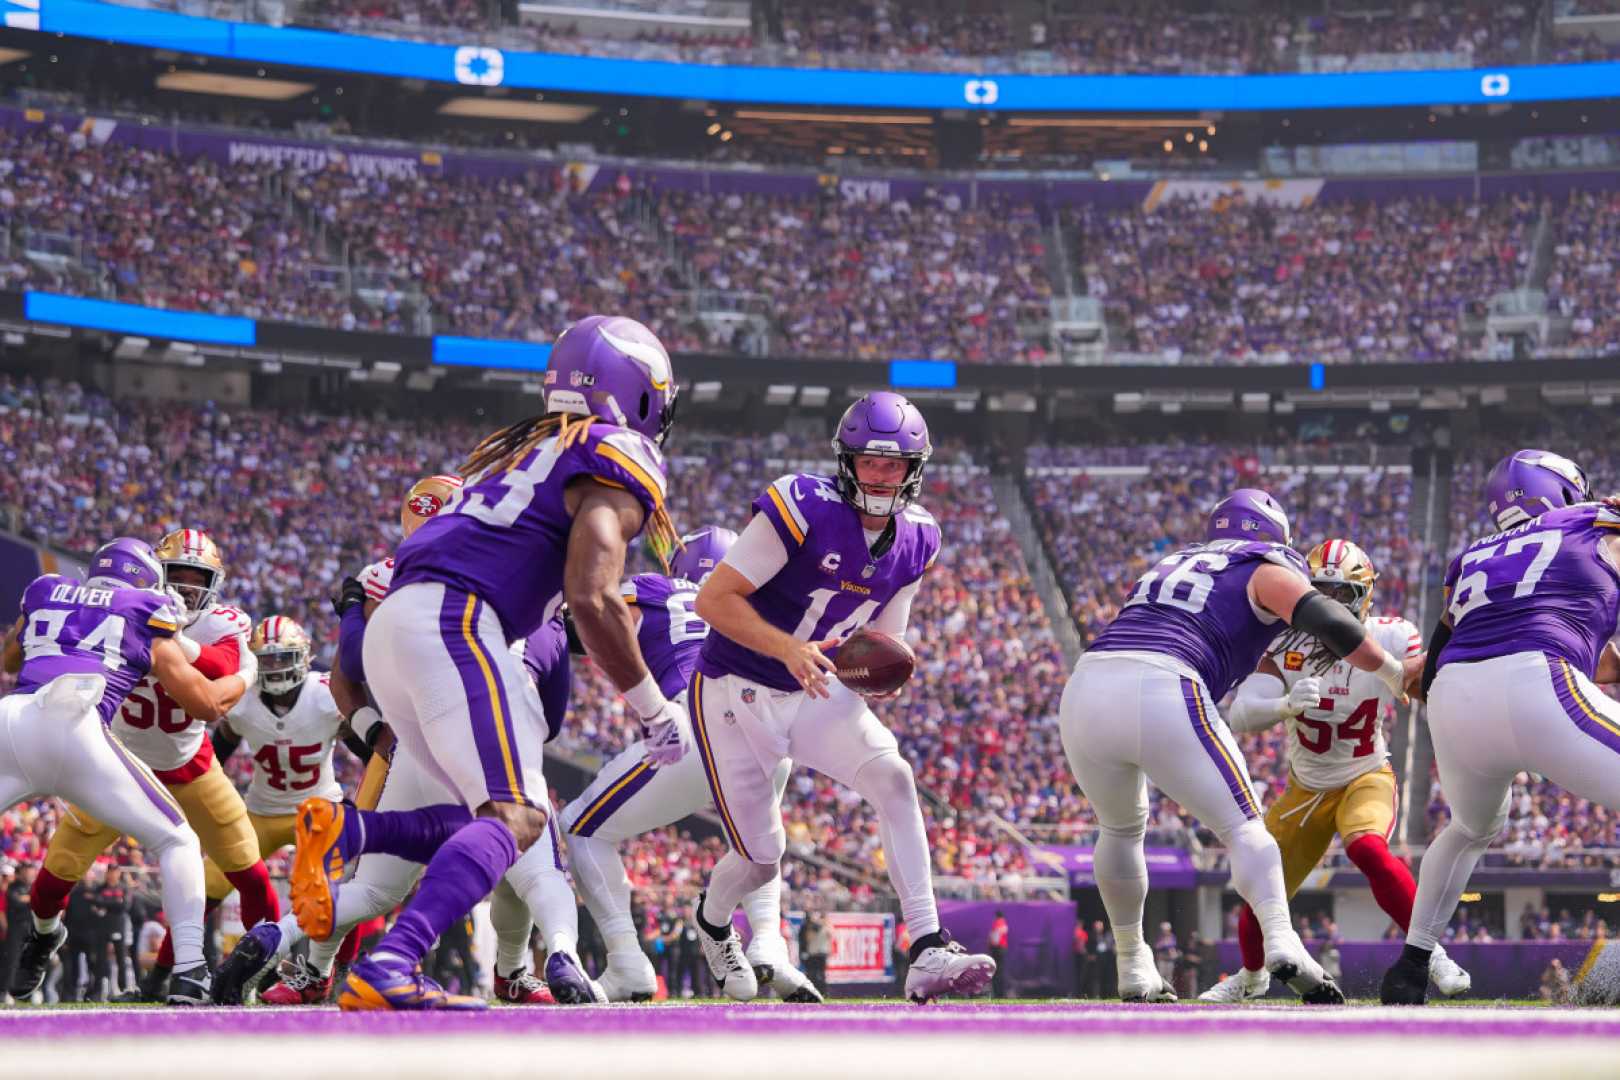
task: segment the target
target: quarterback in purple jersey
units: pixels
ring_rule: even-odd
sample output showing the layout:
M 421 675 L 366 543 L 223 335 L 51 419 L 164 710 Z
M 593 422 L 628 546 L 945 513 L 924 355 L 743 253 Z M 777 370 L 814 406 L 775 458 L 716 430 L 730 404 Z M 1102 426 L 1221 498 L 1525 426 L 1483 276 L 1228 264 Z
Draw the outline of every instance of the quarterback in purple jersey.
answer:
M 199 842 L 174 799 L 146 766 L 121 744 L 110 728 L 111 718 L 137 683 L 150 672 L 189 716 L 211 721 L 223 716 L 249 688 L 240 674 L 209 680 L 193 667 L 175 639 L 185 613 L 173 597 L 159 590 L 163 570 L 146 542 L 122 537 L 96 550 L 85 581 L 53 574 L 38 578 L 24 591 L 19 618 L 6 634 L 0 660 L 8 673 L 18 673 L 17 689 L 0 701 L 0 805 L 9 806 L 28 796 L 58 795 L 138 840 L 159 862 L 165 911 L 173 931 L 176 968 L 167 998 L 171 1004 L 203 1004 L 209 999 L 210 976 L 202 954 L 204 881 Z M 35 921 L 25 941 L 9 991 L 22 1001 L 35 993 L 67 933 L 59 917 Z
M 1279 848 L 1264 825 L 1240 752 L 1215 703 L 1252 670 L 1284 627 L 1305 632 L 1358 669 L 1373 672 L 1399 696 L 1409 674 L 1403 662 L 1390 656 L 1347 609 L 1312 589 L 1304 559 L 1291 548 L 1287 515 L 1269 493 L 1242 488 L 1215 505 L 1203 541 L 1167 556 L 1141 577 L 1112 623 L 1090 645 L 1067 684 L 1059 708 L 1065 754 L 1100 823 L 1094 873 L 1116 938 L 1120 996 L 1128 1001 L 1174 1001 L 1175 995 L 1159 974 L 1141 930 L 1147 883 L 1143 846 L 1148 813 L 1146 782 L 1150 780 L 1215 832 L 1230 853 L 1233 884 L 1255 912 L 1264 933 L 1266 968 L 1312 1003 L 1343 1003 L 1343 994 L 1305 949 L 1290 923 Z
M 551 832 L 542 762 L 545 723 L 510 642 L 526 638 L 557 614 L 566 598 L 582 641 L 638 715 L 652 755 L 671 764 L 685 754 L 680 707 L 668 701 L 641 659 L 628 609 L 617 591 L 628 544 L 646 528 L 665 551 L 677 540 L 664 506 L 663 440 L 673 420 L 676 386 L 668 354 L 649 329 L 628 318 L 592 316 L 567 329 L 556 342 L 545 378 L 545 413 L 503 428 L 482 442 L 458 471 L 466 479 L 451 502 L 400 545 L 391 588 L 365 628 L 362 657 L 369 686 L 400 747 L 457 800 L 389 816 L 313 799 L 300 810 L 291 897 L 301 925 L 317 939 L 331 934 L 336 885 L 347 861 L 364 852 L 382 852 L 428 865 L 417 894 L 376 949 L 352 967 L 338 1004 L 348 1010 L 478 1008 L 482 1001 L 448 996 L 420 972 L 420 962 L 441 932 L 487 894 L 522 855 Z
M 806 765 L 852 788 L 873 806 L 881 824 L 887 867 L 913 940 L 906 993 L 919 1003 L 946 993 L 972 995 L 988 985 L 996 967 L 989 956 L 970 955 L 943 933 L 933 893 L 930 852 L 911 767 L 900 754 L 896 739 L 857 693 L 827 677 L 836 666 L 824 650 L 868 623 L 895 636 L 905 634 L 913 599 L 941 547 L 940 528 L 917 502 L 931 445 L 922 414 L 903 396 L 885 391 L 866 395 L 844 412 L 833 441 L 837 475 L 791 474 L 774 481 L 753 504 L 754 517 L 697 596 L 697 614 L 714 629 L 703 645 L 688 696 L 693 734 L 731 848 L 716 866 L 697 912 L 705 958 L 722 991 L 738 1001 L 754 998 L 759 986 L 730 919 L 742 896 L 776 878 L 786 842 L 774 778 L 784 759 Z
M 1547 451 L 1525 448 L 1496 464 L 1486 481 L 1487 515 L 1496 531 L 1472 543 L 1451 562 L 1445 578 L 1446 605 L 1434 633 L 1422 682 L 1440 782 L 1451 809 L 1451 820 L 1429 847 L 1419 872 L 1417 896 L 1403 954 L 1384 976 L 1381 995 L 1384 1004 L 1423 1004 L 1428 961 L 1479 858 L 1506 823 L 1513 777 L 1521 771 L 1540 774 L 1574 795 L 1620 810 L 1620 707 L 1595 684 L 1620 682 L 1620 655 L 1612 641 L 1620 614 L 1620 503 L 1592 501 L 1587 476 L 1574 462 Z
M 561 812 L 575 881 L 607 944 L 609 964 L 600 981 L 610 1000 L 650 1000 L 656 990 L 656 975 L 641 946 L 632 917 L 631 886 L 618 851 L 619 843 L 714 806 L 701 759 L 692 754 L 673 765 L 659 766 L 648 759 L 644 746 L 636 741 L 606 764 L 587 789 Z M 642 653 L 666 694 L 683 699 L 709 628 L 693 611 L 698 590 L 738 538 L 729 528 L 709 527 L 683 537 L 669 576 L 642 573 L 625 582 L 624 595 L 636 621 Z M 758 982 L 769 982 L 781 1000 L 811 1004 L 823 1000 L 814 985 L 791 964 L 781 932 L 780 878 L 775 877 L 741 900 L 754 933 L 746 953 Z M 791 761 L 782 761 L 772 779 L 779 798 L 791 770 Z

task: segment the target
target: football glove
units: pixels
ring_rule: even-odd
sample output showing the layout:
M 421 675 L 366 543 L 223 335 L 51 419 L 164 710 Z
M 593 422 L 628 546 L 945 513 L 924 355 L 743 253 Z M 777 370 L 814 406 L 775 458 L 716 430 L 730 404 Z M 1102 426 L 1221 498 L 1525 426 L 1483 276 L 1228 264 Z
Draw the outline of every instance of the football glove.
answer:
M 349 576 L 344 579 L 341 585 L 340 594 L 331 601 L 334 612 L 340 619 L 349 609 L 366 601 L 367 597 L 363 584 L 355 576 Z
M 1285 716 L 1297 716 L 1309 709 L 1317 708 L 1321 701 L 1321 679 L 1314 677 L 1307 677 L 1299 680 L 1289 691 L 1282 710 Z
M 672 701 L 666 701 L 663 707 L 651 717 L 641 720 L 641 729 L 646 756 L 656 766 L 673 765 L 680 761 L 690 749 L 690 740 L 686 734 L 689 724 L 685 710 L 678 704 Z

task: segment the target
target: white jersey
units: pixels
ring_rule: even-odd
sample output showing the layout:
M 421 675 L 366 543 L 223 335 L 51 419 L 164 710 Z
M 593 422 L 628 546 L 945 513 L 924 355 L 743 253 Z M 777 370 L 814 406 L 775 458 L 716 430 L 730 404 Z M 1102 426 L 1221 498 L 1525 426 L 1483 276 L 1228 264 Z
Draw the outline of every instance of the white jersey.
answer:
M 390 590 L 394 571 L 394 557 L 388 557 L 365 567 L 358 576 L 368 600 L 378 603 L 385 598 Z
M 207 734 L 205 722 L 187 716 L 182 707 L 165 693 L 154 677 L 148 674 L 131 692 L 113 719 L 112 728 L 123 744 L 152 769 L 161 773 L 181 769 L 203 753 Z M 200 616 L 184 633 L 199 646 L 208 647 L 236 637 L 238 650 L 247 651 L 253 627 L 251 617 L 235 607 L 216 605 Z
M 333 752 L 343 720 L 331 693 L 328 674 L 312 672 L 301 686 L 295 704 L 283 715 L 277 715 L 258 692 L 245 696 L 225 718 L 252 751 L 253 773 L 245 802 L 250 812 L 264 816 L 292 815 L 304 799 L 316 796 L 339 800 L 343 795 L 334 775 Z
M 1286 721 L 1289 766 L 1300 784 L 1316 792 L 1340 789 L 1358 777 L 1381 767 L 1389 757 L 1383 722 L 1394 701 L 1394 694 L 1375 674 L 1357 669 L 1342 659 L 1321 675 L 1321 706 Z M 1367 620 L 1367 631 L 1390 655 L 1403 659 L 1418 655 L 1424 650 L 1421 635 L 1413 624 L 1401 617 L 1378 616 Z M 1268 655 L 1281 671 L 1286 687 L 1290 689 L 1300 680 L 1312 674 L 1306 652 L 1285 650 L 1280 641 Z

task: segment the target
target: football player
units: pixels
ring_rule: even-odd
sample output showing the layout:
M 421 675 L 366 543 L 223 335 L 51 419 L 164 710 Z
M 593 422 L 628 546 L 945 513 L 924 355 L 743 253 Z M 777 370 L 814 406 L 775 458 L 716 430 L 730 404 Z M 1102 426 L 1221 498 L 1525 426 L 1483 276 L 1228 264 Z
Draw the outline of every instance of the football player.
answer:
M 655 767 L 639 742 L 630 745 L 604 766 L 590 786 L 561 812 L 575 881 L 606 943 L 608 963 L 600 983 L 609 1000 L 650 1000 L 656 989 L 656 973 L 641 947 L 631 911 L 631 886 L 618 851 L 619 843 L 714 806 L 701 761 L 693 754 L 670 766 Z M 667 695 L 683 699 L 709 627 L 692 610 L 698 590 L 738 538 L 729 528 L 709 527 L 683 537 L 681 547 L 671 560 L 671 575 L 639 574 L 626 582 L 622 593 L 636 623 L 641 652 Z M 745 895 L 743 904 L 754 932 L 746 954 L 760 983 L 770 982 L 781 999 L 798 1003 L 819 1003 L 823 998 L 812 982 L 792 965 L 780 929 L 780 877 Z M 791 761 L 783 761 L 773 778 L 778 800 L 791 771 Z
M 925 421 L 916 407 L 898 393 L 869 393 L 844 412 L 833 440 L 838 476 L 788 475 L 774 482 L 753 502 L 753 519 L 698 593 L 695 611 L 710 627 L 688 690 L 692 728 L 713 798 L 731 848 L 714 869 L 697 910 L 700 942 L 717 985 L 733 1000 L 756 997 L 759 983 L 731 920 L 741 897 L 776 880 L 785 843 L 777 775 L 785 760 L 802 763 L 852 788 L 873 806 L 879 819 L 888 871 L 913 938 L 905 992 L 919 1003 L 946 993 L 973 995 L 990 983 L 996 965 L 988 956 L 967 954 L 940 926 L 932 885 L 930 852 L 911 767 L 900 754 L 897 741 L 861 696 L 827 676 L 836 666 L 825 649 L 868 623 L 887 633 L 904 635 L 914 597 L 940 549 L 941 533 L 933 517 L 916 503 L 931 446 Z
M 1358 670 L 1300 631 L 1289 631 L 1274 642 L 1255 671 L 1239 687 L 1228 714 L 1229 726 L 1237 733 L 1261 731 L 1283 721 L 1290 775 L 1286 790 L 1269 807 L 1264 822 L 1280 848 L 1286 891 L 1291 900 L 1337 833 L 1349 858 L 1366 876 L 1381 907 L 1404 931 L 1409 925 L 1416 886 L 1407 865 L 1390 852 L 1387 840 L 1394 828 L 1397 802 L 1396 785 L 1381 721 L 1396 695 L 1371 673 Z M 1388 654 L 1416 663 L 1424 653 L 1420 633 L 1408 620 L 1393 616 L 1369 617 L 1377 572 L 1363 549 L 1348 540 L 1330 538 L 1306 556 L 1313 588 L 1352 611 Z M 1242 970 L 1199 996 L 1206 1002 L 1237 1002 L 1265 997 L 1270 985 L 1260 925 L 1246 903 L 1240 913 L 1239 936 L 1243 958 Z M 1472 980 L 1438 947 L 1431 961 L 1430 977 L 1448 997 L 1467 991 Z
M 359 811 L 325 800 L 308 800 L 300 810 L 291 899 L 301 925 L 316 938 L 331 935 L 337 880 L 349 861 L 370 851 L 428 864 L 417 893 L 373 952 L 352 966 L 338 1003 L 347 1010 L 482 1008 L 482 1000 L 448 995 L 420 972 L 420 961 L 444 928 L 467 913 L 546 832 L 549 817 L 542 763 L 545 720 L 508 643 L 534 634 L 568 601 L 584 644 L 637 713 L 654 757 L 671 764 L 685 754 L 678 707 L 667 700 L 641 659 L 629 613 L 617 589 L 628 544 L 647 527 L 670 549 L 678 540 L 664 508 L 662 441 L 672 422 L 676 389 L 667 352 L 650 331 L 630 318 L 591 316 L 559 336 L 546 377 L 546 413 L 503 428 L 479 445 L 462 468 L 468 480 L 452 503 L 416 531 L 398 550 L 393 586 L 366 628 L 362 653 L 367 682 L 400 745 L 395 756 L 408 755 L 456 799 L 408 811 Z
M 198 838 L 184 817 L 181 803 L 108 726 L 137 683 L 161 687 L 166 700 L 205 722 L 221 717 L 252 685 L 252 665 L 211 680 L 195 669 L 176 640 L 183 617 L 173 598 L 160 589 L 164 573 L 147 542 L 122 537 L 103 546 L 90 559 L 91 575 L 84 581 L 52 574 L 38 578 L 24 591 L 21 616 L 6 634 L 0 660 L 8 673 L 20 673 L 16 690 L 0 701 L 0 805 L 9 806 L 30 795 L 56 795 L 72 801 L 78 814 L 91 813 L 117 835 L 131 834 L 160 866 L 164 908 L 175 938 L 170 952 L 177 967 L 166 997 L 170 1004 L 203 1005 L 209 998 L 209 974 L 203 956 L 203 876 Z M 35 993 L 68 933 L 57 915 L 35 915 L 17 961 L 10 992 L 20 1002 Z
M 1513 777 L 1520 772 L 1537 773 L 1577 797 L 1620 810 L 1620 706 L 1594 684 L 1620 682 L 1620 653 L 1612 641 L 1620 608 L 1620 499 L 1591 502 L 1587 475 L 1574 462 L 1548 451 L 1525 449 L 1500 460 L 1486 479 L 1486 509 L 1496 531 L 1470 545 L 1451 562 L 1445 578 L 1446 604 L 1434 632 L 1421 680 L 1440 781 L 1451 810 L 1450 822 L 1426 849 L 1404 953 L 1384 976 L 1380 997 L 1385 1004 L 1424 1004 L 1433 953 L 1479 857 L 1505 826 Z
M 240 893 L 244 924 L 280 917 L 280 907 L 242 798 L 216 761 L 204 718 L 192 716 L 150 676 L 136 685 L 112 719 L 112 730 L 129 750 L 149 767 L 180 804 L 203 849 Z M 214 540 L 200 530 L 182 529 L 164 536 L 155 549 L 167 589 L 173 589 L 184 606 L 179 643 L 205 678 L 216 678 L 253 670 L 257 663 L 247 643 L 253 627 L 246 613 L 218 601 L 226 570 Z M 119 830 L 76 808 L 67 815 L 53 836 L 30 897 L 31 907 L 38 920 L 54 920 L 65 910 L 69 892 L 95 860 L 118 838 Z M 119 998 L 126 1001 L 160 1001 L 174 961 L 168 952 L 160 951 L 158 961 L 136 990 Z
M 1229 852 L 1233 884 L 1257 915 L 1263 930 L 1265 967 L 1311 1003 L 1344 1003 L 1343 993 L 1306 950 L 1290 922 L 1278 844 L 1266 829 L 1238 747 L 1214 704 L 1258 663 L 1282 628 L 1298 630 L 1359 670 L 1373 672 L 1394 695 L 1400 695 L 1409 671 L 1399 656 L 1390 655 L 1355 615 L 1311 587 L 1306 563 L 1291 547 L 1287 515 L 1269 493 L 1242 488 L 1219 502 L 1210 515 L 1205 540 L 1167 556 L 1141 577 L 1118 614 L 1079 660 L 1060 700 L 1060 727 L 1067 759 L 1100 824 L 1094 862 L 1096 881 L 1115 934 L 1120 995 L 1126 1001 L 1174 1001 L 1176 996 L 1158 972 L 1141 928 L 1148 879 L 1142 846 L 1148 817 L 1148 779 L 1212 830 Z

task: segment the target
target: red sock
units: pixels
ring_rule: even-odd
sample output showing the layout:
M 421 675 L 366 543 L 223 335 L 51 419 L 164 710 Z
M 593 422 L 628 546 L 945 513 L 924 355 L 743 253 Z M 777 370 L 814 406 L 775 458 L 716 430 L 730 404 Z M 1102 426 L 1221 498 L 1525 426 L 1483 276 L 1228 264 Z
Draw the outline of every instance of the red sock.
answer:
M 244 927 L 250 929 L 262 921 L 279 921 L 281 914 L 279 899 L 271 883 L 266 864 L 261 860 L 245 870 L 225 873 L 226 877 L 239 893 Z
M 33 914 L 41 919 L 49 919 L 61 914 L 66 908 L 69 894 L 76 883 L 62 879 L 42 866 L 30 891 L 30 907 Z
M 153 966 L 171 970 L 174 965 L 172 931 L 166 926 L 163 938 Z M 204 921 L 222 904 L 221 900 L 209 898 L 205 902 Z
M 1246 902 L 1242 907 L 1239 918 L 1238 933 L 1243 965 L 1246 970 L 1255 971 L 1261 970 L 1264 965 L 1264 949 L 1262 929 L 1251 907 Z
M 1347 855 L 1367 878 L 1376 901 L 1404 932 L 1409 928 L 1416 890 L 1415 882 L 1407 865 L 1391 853 L 1384 838 L 1373 833 L 1358 838 L 1346 848 Z
M 337 967 L 344 968 L 351 966 L 358 955 L 360 950 L 361 938 L 360 932 L 364 923 L 352 928 L 343 940 L 334 961 Z

